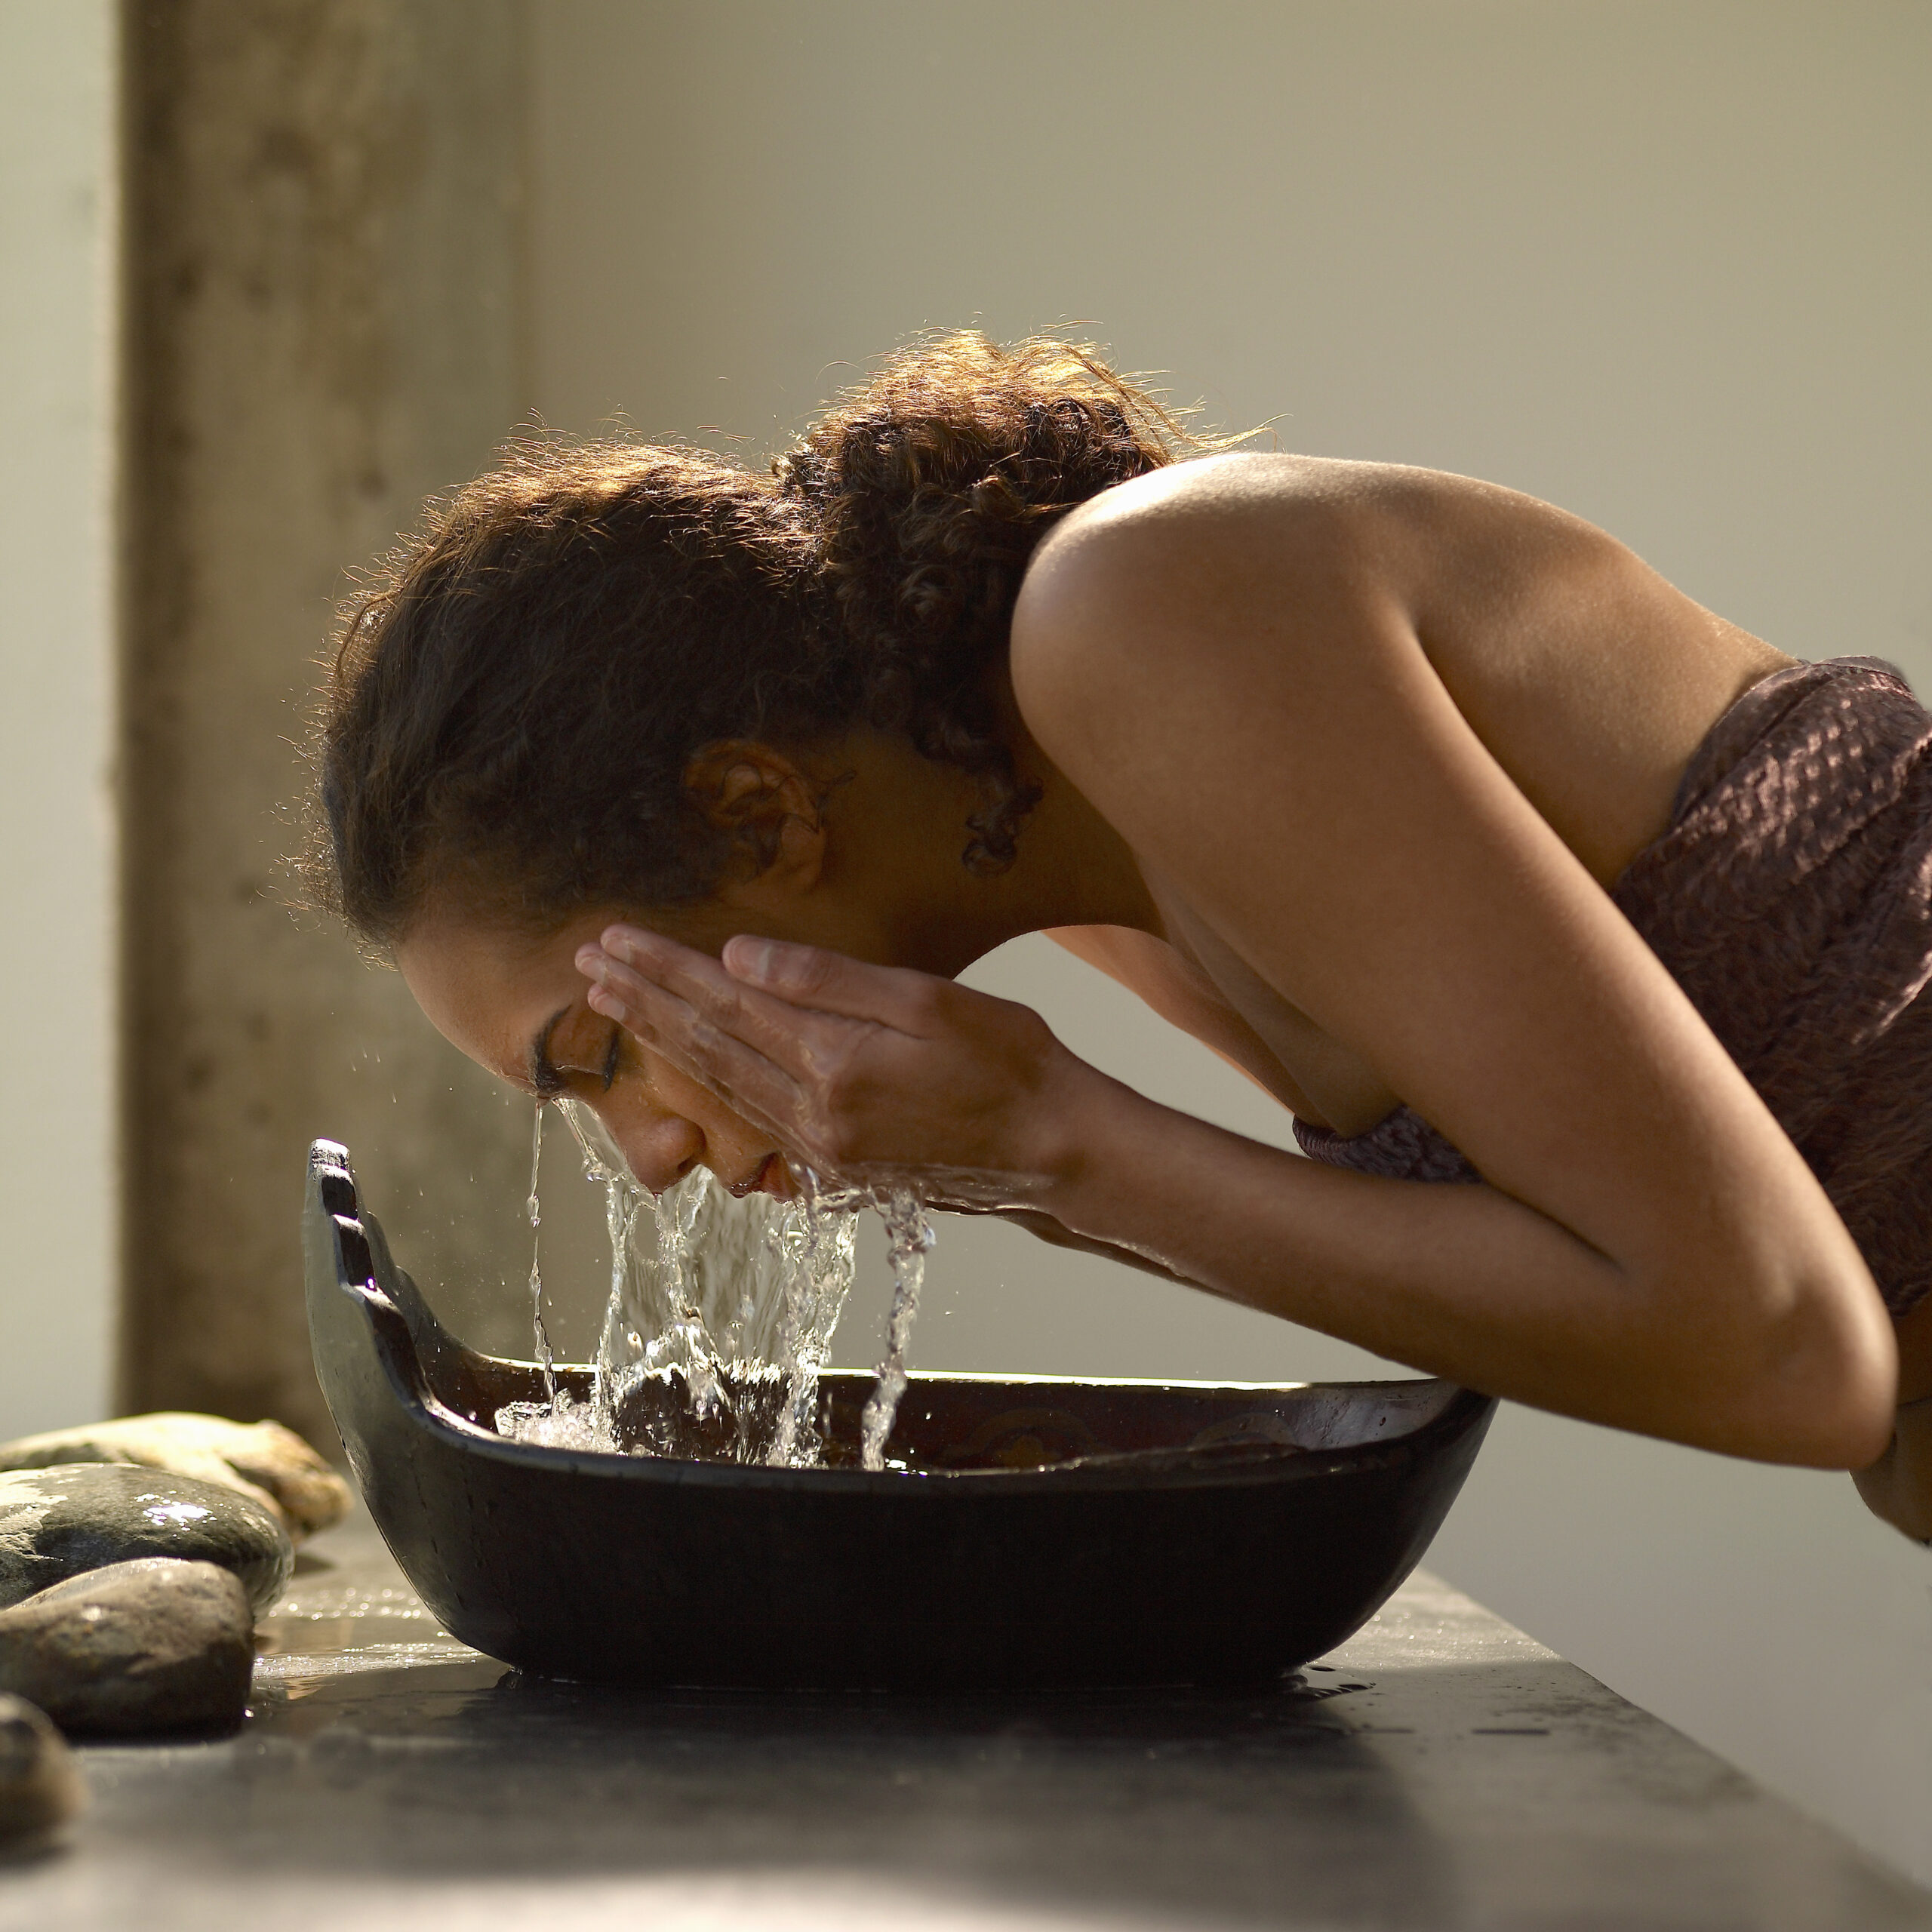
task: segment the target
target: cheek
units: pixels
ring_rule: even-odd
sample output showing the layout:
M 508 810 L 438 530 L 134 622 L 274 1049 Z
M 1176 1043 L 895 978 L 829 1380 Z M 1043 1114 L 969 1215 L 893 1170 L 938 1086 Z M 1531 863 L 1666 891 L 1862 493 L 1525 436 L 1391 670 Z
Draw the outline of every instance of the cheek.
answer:
M 674 1115 L 697 1125 L 712 1146 L 734 1150 L 770 1146 L 769 1137 L 761 1133 L 706 1088 L 632 1041 L 638 1060 L 637 1075 L 631 1083 L 620 1080 L 619 1088 L 629 1084 L 641 1101 L 654 1112 Z M 617 1092 L 611 1097 L 621 1105 Z

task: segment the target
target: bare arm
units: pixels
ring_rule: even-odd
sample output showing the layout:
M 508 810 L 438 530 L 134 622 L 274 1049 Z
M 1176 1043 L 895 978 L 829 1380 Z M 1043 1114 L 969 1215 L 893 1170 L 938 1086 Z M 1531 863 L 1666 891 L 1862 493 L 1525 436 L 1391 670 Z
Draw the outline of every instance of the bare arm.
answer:
M 936 1203 L 1004 1213 L 1060 1244 L 1133 1258 L 1144 1266 L 1504 1397 L 1727 1453 L 1835 1467 L 1863 1466 L 1881 1453 L 1890 1421 L 1892 1345 L 1881 1307 L 1854 1254 L 1848 1282 L 1677 1272 L 1655 1280 L 1582 1241 L 1553 1216 L 1497 1188 L 1392 1181 L 1325 1168 L 1158 1106 L 1074 1058 L 1029 1011 L 939 980 L 766 940 L 733 940 L 721 963 L 638 928 L 608 931 L 592 1002 L 823 1171 L 860 1179 L 911 1177 Z
M 1880 1447 L 1896 1370 L 1888 1322 L 1861 1258 L 1804 1162 L 1661 965 L 1475 735 L 1429 661 L 1420 610 L 1377 519 L 1327 506 L 1179 497 L 1171 512 L 1111 516 L 1106 498 L 1052 540 L 1030 577 L 1014 626 L 1014 680 L 1023 712 L 1045 751 L 1152 869 L 1184 882 L 1188 906 L 1257 973 L 1342 1042 L 1466 1152 L 1491 1183 L 1483 1189 L 1418 1189 L 1316 1169 L 1192 1124 L 1124 1140 L 1121 1109 L 1097 1109 L 1054 1210 L 1067 1225 L 1157 1254 L 1189 1278 L 1393 1355 L 1542 1405 L 1734 1452 L 1852 1466 Z
M 1429 592 L 1398 525 L 1352 506 L 1203 492 L 1194 480 L 1112 493 L 1061 526 L 1031 571 L 1013 629 L 1014 686 L 1034 737 L 1154 878 L 1183 883 L 1189 917 L 1464 1149 L 1487 1184 L 1431 1187 L 1327 1169 L 1156 1106 L 1066 1054 L 1035 1015 L 938 980 L 764 940 L 733 940 L 721 964 L 646 934 L 613 931 L 594 1004 L 823 1168 L 912 1171 L 941 1192 L 1044 1217 L 1080 1243 L 1127 1250 L 1180 1278 L 1502 1396 L 1728 1453 L 1847 1468 L 1871 1463 L 1889 1437 L 1897 1369 L 1890 1326 L 1863 1260 L 1804 1163 L 1689 1003 L 1532 798 L 1540 781 L 1506 771 L 1468 721 L 1431 656 Z M 1643 605 L 1644 581 L 1605 539 L 1585 555 L 1578 597 Z
M 1862 1498 L 1872 1512 L 1916 1541 L 1932 1541 L 1932 1395 L 1901 1404 L 1895 1414 L 1893 1435 L 1881 1458 L 1854 1474 L 1854 1481 Z
M 1881 1457 L 1854 1475 L 1860 1496 L 1873 1512 L 1917 1541 L 1932 1540 L 1932 1297 L 1922 1301 L 1897 1324 L 1897 1336 L 1900 1353 L 1899 1405 L 1894 1417 L 1893 1436 Z

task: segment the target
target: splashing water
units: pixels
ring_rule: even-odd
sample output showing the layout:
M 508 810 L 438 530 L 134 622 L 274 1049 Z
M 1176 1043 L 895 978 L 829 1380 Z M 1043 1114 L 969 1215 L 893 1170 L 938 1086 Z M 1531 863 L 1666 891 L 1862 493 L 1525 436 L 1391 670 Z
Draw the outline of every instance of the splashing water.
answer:
M 544 1114 L 543 1105 L 540 1102 L 535 1110 L 530 1191 L 526 1202 L 526 1211 L 533 1235 L 531 1271 L 528 1282 L 535 1343 L 549 1401 L 554 1407 L 558 1395 L 553 1352 L 543 1314 L 540 1257 L 540 1207 L 538 1189 Z
M 934 1244 L 935 1235 L 917 1195 L 903 1188 L 872 1196 L 872 1203 L 884 1218 L 890 1244 L 888 1258 L 894 1281 L 894 1294 L 888 1321 L 886 1352 L 877 1371 L 877 1383 L 863 1407 L 861 1448 L 863 1467 L 875 1472 L 885 1469 L 884 1450 L 908 1382 L 906 1361 L 912 1328 L 918 1312 L 927 1254 Z
M 555 1102 L 580 1146 L 589 1180 L 603 1188 L 611 1262 L 610 1291 L 586 1401 L 555 1383 L 546 1336 L 538 1331 L 548 1401 L 506 1404 L 495 1417 L 500 1434 L 552 1446 L 811 1467 L 822 1460 L 816 1419 L 818 1380 L 852 1284 L 857 1209 L 875 1206 L 893 1227 L 896 1296 L 887 1366 L 896 1377 L 875 1432 L 881 1448 L 905 1381 L 905 1350 L 918 1286 L 903 1287 L 900 1251 L 922 1265 L 931 1234 L 900 1235 L 897 1214 L 924 1228 L 915 1198 L 826 1186 L 805 1174 L 798 1199 L 783 1203 L 759 1194 L 737 1199 L 701 1168 L 654 1198 L 640 1186 L 593 1114 L 568 1100 Z M 866 1426 L 873 1432 L 875 1392 Z

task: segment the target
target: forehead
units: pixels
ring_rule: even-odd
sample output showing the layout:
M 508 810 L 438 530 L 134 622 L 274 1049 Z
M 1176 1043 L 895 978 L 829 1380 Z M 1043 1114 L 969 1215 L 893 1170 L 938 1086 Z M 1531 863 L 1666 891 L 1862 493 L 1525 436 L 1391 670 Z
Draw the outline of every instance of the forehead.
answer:
M 585 999 L 589 986 L 574 964 L 578 947 L 597 937 L 612 917 L 608 909 L 589 910 L 555 932 L 537 939 L 475 920 L 444 915 L 426 919 L 395 949 L 396 964 L 424 1014 L 443 1036 L 479 1064 L 521 1086 L 529 1081 L 532 1042 L 560 1011 L 559 1034 L 592 1016 Z

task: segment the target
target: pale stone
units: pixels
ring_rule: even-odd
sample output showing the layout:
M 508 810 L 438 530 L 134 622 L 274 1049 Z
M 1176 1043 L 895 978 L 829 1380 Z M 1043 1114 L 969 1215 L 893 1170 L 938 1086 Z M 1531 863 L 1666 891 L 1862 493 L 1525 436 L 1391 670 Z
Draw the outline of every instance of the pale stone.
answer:
M 0 1694 L 0 1838 L 11 1845 L 54 1832 L 84 1807 L 87 1794 L 73 1755 L 51 1721 L 33 1705 L 17 1697 Z
M 247 1425 L 211 1416 L 182 1412 L 160 1412 L 51 1431 L 0 1444 L 0 1471 L 85 1463 L 130 1464 L 167 1470 L 233 1488 L 268 1507 L 297 1543 L 340 1521 L 352 1506 L 352 1493 L 343 1478 L 299 1435 L 272 1420 Z
M 106 1566 L 55 1585 L 0 1613 L 0 1689 L 30 1700 L 69 1734 L 114 1734 L 233 1728 L 245 1714 L 254 1665 L 253 1620 L 246 1591 L 233 1572 L 210 1562 L 149 1558 Z

